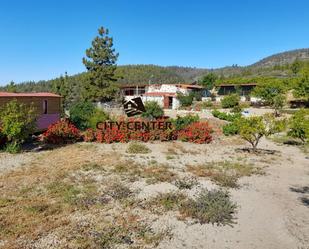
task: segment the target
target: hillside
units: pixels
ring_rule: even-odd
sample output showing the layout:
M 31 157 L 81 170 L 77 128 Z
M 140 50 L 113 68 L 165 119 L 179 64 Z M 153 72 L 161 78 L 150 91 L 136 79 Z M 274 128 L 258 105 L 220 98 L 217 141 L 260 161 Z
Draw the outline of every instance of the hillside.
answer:
M 272 67 L 278 65 L 282 65 L 289 64 L 293 63 L 296 59 L 298 59 L 302 61 L 306 61 L 309 60 L 309 48 L 304 48 L 306 49 L 300 49 L 288 51 L 272 55 L 261 60 L 251 65 L 250 67 Z
M 118 84 L 139 84 L 158 83 L 169 83 L 171 84 L 183 82 L 192 82 L 197 81 L 204 75 L 210 72 L 213 72 L 218 75 L 221 79 L 241 77 L 243 78 L 262 77 L 273 77 L 284 78 L 290 76 L 290 70 L 289 65 L 297 59 L 301 61 L 309 61 L 309 48 L 298 49 L 272 55 L 261 60 L 249 66 L 242 67 L 235 65 L 214 69 L 197 68 L 176 66 L 170 66 L 166 67 L 154 65 L 128 65 L 118 66 L 116 73 L 119 79 Z M 17 85 L 17 92 L 24 92 L 51 91 L 51 87 L 52 81 L 57 79 L 45 80 L 37 82 L 24 82 Z M 79 84 L 84 80 L 85 73 L 69 76 L 69 81 Z M 3 86 L 0 90 L 6 90 Z

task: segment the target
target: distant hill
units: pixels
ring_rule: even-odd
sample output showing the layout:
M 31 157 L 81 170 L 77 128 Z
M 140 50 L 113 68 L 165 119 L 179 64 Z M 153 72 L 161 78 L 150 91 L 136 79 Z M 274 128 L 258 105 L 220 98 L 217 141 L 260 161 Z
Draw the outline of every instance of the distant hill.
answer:
M 119 79 L 118 84 L 142 84 L 167 83 L 171 84 L 178 83 L 191 83 L 197 81 L 209 72 L 213 72 L 219 76 L 223 80 L 227 78 L 245 78 L 262 77 L 260 76 L 282 78 L 289 77 L 290 73 L 289 64 L 293 63 L 296 59 L 303 61 L 309 61 L 309 48 L 302 49 L 298 49 L 272 55 L 261 60 L 251 65 L 242 67 L 237 65 L 234 65 L 221 68 L 213 69 L 200 68 L 176 66 L 168 66 L 166 67 L 154 65 L 126 65 L 118 66 L 116 73 Z M 17 92 L 28 92 L 51 91 L 51 87 L 52 81 L 57 79 L 51 80 L 44 80 L 37 82 L 24 82 L 17 85 Z M 81 73 L 75 75 L 69 76 L 69 80 L 80 85 L 86 73 Z M 6 90 L 3 86 L 0 90 Z
M 309 48 L 304 48 L 306 49 L 300 49 L 288 51 L 272 55 L 261 60 L 251 65 L 251 67 L 272 67 L 276 65 L 282 65 L 289 64 L 293 63 L 296 59 L 298 59 L 302 61 L 306 61 L 309 60 Z

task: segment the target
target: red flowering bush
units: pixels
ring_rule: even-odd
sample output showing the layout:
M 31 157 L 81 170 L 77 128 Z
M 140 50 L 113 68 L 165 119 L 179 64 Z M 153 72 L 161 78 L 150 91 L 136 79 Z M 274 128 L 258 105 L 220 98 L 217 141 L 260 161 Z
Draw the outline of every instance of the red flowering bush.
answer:
M 96 140 L 96 131 L 91 128 L 88 129 L 82 133 L 83 140 L 86 142 L 92 142 Z
M 184 141 L 202 144 L 203 143 L 208 143 L 212 141 L 212 137 L 211 134 L 212 130 L 208 124 L 207 122 L 196 122 L 189 125 L 189 126 L 183 129 L 178 132 L 178 139 L 182 140 L 180 141 Z
M 140 141 L 145 142 L 157 140 L 162 141 L 167 141 L 180 139 L 184 141 L 199 143 L 207 143 L 212 140 L 211 129 L 207 122 L 196 122 L 178 131 L 173 127 L 169 126 L 165 127 L 167 125 L 166 120 L 160 119 L 150 121 L 146 119 L 138 118 L 128 118 L 130 119 L 121 118 L 116 122 L 108 123 L 102 123 L 100 127 L 96 131 L 89 129 L 83 134 L 84 141 L 92 141 L 94 140 L 101 143 L 109 143 L 118 142 L 125 143 L 131 141 Z M 142 124 L 144 121 L 145 125 Z
M 69 122 L 65 120 L 60 120 L 62 121 L 59 121 L 54 124 L 50 125 L 45 133 L 43 133 L 43 141 L 53 144 L 63 144 L 75 142 L 80 139 L 80 132 L 74 125 Z

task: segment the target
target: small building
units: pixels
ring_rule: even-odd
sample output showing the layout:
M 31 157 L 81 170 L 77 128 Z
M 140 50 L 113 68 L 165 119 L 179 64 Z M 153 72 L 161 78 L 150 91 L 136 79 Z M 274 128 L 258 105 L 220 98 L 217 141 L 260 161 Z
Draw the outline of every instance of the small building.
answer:
M 180 105 L 180 104 L 177 98 L 178 93 L 186 94 L 190 94 L 192 92 L 200 92 L 202 96 L 206 96 L 206 90 L 202 86 L 190 84 L 152 84 L 150 85 L 132 85 L 122 86 L 122 93 L 125 99 L 125 100 L 129 100 L 133 98 L 140 97 L 142 98 L 143 102 L 150 101 L 155 101 L 161 106 L 165 109 L 177 109 Z
M 51 93 L 20 93 L 0 92 L 0 109 L 4 106 L 9 102 L 13 100 L 17 100 L 19 102 L 29 106 L 32 105 L 35 109 L 38 116 L 37 123 L 37 130 L 40 131 L 47 129 L 49 125 L 50 125 L 60 120 L 61 108 L 61 96 Z
M 237 93 L 240 95 L 241 101 L 251 100 L 252 101 L 256 101 L 254 100 L 258 98 L 254 98 L 250 96 L 252 92 L 257 85 L 256 83 L 249 83 L 237 84 L 223 83 L 216 86 L 217 90 L 217 96 L 216 100 L 219 101 L 225 96 L 230 94 Z

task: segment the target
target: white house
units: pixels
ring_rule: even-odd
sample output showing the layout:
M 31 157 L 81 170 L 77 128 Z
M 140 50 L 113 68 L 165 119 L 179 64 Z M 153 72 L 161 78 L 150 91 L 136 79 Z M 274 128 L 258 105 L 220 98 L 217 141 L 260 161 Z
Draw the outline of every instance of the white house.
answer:
M 193 91 L 201 92 L 202 96 L 205 96 L 206 90 L 202 87 L 197 85 L 185 84 L 152 84 L 150 85 L 131 85 L 122 87 L 122 93 L 125 99 L 128 100 L 137 97 L 142 97 L 143 102 L 150 101 L 155 101 L 161 106 L 165 109 L 177 109 L 180 105 L 180 104 L 176 97 L 177 93 L 188 94 Z

